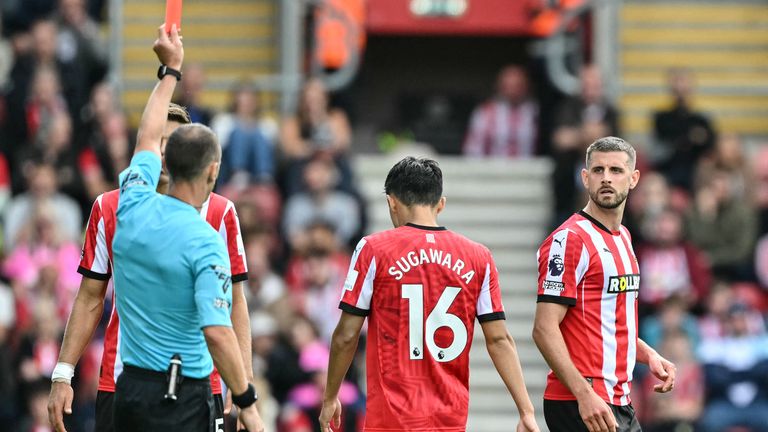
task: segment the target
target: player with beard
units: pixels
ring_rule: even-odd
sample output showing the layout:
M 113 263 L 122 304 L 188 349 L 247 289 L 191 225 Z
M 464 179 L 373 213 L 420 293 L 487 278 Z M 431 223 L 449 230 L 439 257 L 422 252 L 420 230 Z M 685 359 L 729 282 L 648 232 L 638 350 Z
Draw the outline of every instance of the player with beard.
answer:
M 647 364 L 652 374 L 662 381 L 653 388 L 660 393 L 669 392 L 674 386 L 675 366 L 638 338 L 637 305 L 640 275 L 629 232 L 621 223 L 626 199 L 630 190 L 636 187 L 641 174 L 635 168 L 635 149 L 621 138 L 607 137 L 597 140 L 586 150 L 586 168 L 581 171 L 582 182 L 589 194 L 589 200 L 585 208 L 571 217 L 551 234 L 539 248 L 537 256 L 539 266 L 537 307 L 533 335 L 536 344 L 552 370 L 548 376 L 544 399 L 545 418 L 550 431 L 588 431 L 592 432 L 641 431 L 629 396 L 635 362 Z

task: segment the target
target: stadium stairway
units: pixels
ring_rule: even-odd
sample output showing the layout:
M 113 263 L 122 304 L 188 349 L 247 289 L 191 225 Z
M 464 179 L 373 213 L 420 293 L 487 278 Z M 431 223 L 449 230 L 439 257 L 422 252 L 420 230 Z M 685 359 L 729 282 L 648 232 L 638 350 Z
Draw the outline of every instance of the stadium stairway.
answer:
M 696 108 L 709 113 L 721 131 L 734 132 L 753 137 L 768 137 L 768 122 L 764 121 L 768 113 L 768 0 L 626 0 L 620 13 L 619 52 L 622 83 L 621 107 L 624 114 L 624 129 L 630 137 L 644 139 L 652 132 L 652 111 L 671 105 L 667 93 L 666 72 L 671 67 L 687 67 L 694 71 L 697 83 Z
M 548 160 L 472 160 L 447 156 L 437 158 L 445 176 L 444 194 L 447 198 L 447 207 L 438 220 L 449 228 L 489 247 L 495 258 L 500 274 L 500 281 L 507 317 L 507 325 L 517 344 L 528 388 L 537 411 L 542 429 L 546 431 L 541 405 L 547 367 L 531 338 L 536 296 L 536 250 L 546 236 L 551 206 L 550 176 L 552 167 Z M 514 429 L 517 419 L 517 412 L 513 401 L 495 370 L 486 350 L 482 331 L 477 324 L 471 352 L 470 409 L 467 431 L 476 432 L 507 432 Z M 355 164 L 364 195 L 369 202 L 370 232 L 392 228 L 383 192 L 383 183 L 387 173 L 398 157 L 366 155 L 357 157 Z
M 276 73 L 279 51 L 277 45 L 279 0 L 218 0 L 214 2 L 203 0 L 184 0 L 182 27 L 185 43 L 185 64 L 202 63 L 206 71 L 207 80 L 202 102 L 204 106 L 222 110 L 228 106 L 230 89 L 234 83 L 243 78 Z M 131 0 L 123 2 L 123 36 L 121 82 L 123 89 L 123 101 L 131 117 L 132 123 L 136 125 L 156 78 L 157 61 L 150 49 L 156 33 L 156 27 L 163 22 L 165 11 L 165 2 L 156 0 Z M 265 95 L 264 106 L 271 106 L 275 101 L 273 95 Z

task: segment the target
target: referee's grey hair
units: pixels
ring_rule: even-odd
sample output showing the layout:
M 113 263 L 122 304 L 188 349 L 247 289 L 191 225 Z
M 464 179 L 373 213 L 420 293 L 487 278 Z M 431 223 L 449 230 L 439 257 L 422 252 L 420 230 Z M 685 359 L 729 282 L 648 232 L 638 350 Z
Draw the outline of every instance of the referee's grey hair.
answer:
M 634 170 L 636 159 L 636 151 L 627 141 L 617 137 L 609 136 L 607 137 L 599 138 L 589 146 L 586 152 L 586 166 L 589 168 L 593 152 L 625 152 L 629 157 L 629 166 Z

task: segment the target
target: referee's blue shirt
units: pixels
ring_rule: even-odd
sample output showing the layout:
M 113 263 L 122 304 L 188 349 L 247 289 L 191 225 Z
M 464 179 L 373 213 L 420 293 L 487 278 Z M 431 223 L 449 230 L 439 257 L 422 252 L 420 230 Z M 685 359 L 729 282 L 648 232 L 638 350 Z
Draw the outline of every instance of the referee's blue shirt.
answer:
M 213 364 L 202 330 L 206 326 L 231 326 L 231 305 L 232 299 L 230 265 L 222 238 L 200 215 L 194 207 L 175 198 L 157 193 L 156 189 L 161 170 L 161 160 L 155 153 L 145 151 L 135 154 L 129 167 L 120 174 L 120 195 L 117 213 L 117 226 L 113 244 L 114 267 L 113 271 L 116 302 L 120 322 L 119 353 L 124 364 L 157 371 L 167 370 L 171 356 L 178 352 L 182 358 L 182 375 L 193 378 L 205 378 L 212 372 Z

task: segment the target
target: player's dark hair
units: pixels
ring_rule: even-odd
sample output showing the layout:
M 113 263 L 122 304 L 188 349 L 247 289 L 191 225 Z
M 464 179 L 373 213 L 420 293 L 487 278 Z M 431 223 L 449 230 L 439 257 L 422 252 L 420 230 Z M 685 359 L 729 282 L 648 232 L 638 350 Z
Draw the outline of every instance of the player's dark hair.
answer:
M 418 205 L 426 205 L 433 206 L 437 205 L 442 197 L 443 187 L 442 172 L 437 162 L 426 158 L 417 158 L 409 156 L 396 163 L 389 172 L 385 181 L 385 193 L 394 197 L 407 206 Z
M 173 121 L 182 124 L 188 124 L 192 123 L 191 118 L 187 110 L 182 106 L 175 103 L 170 103 L 168 112 L 167 121 Z
M 221 151 L 216 136 L 211 129 L 204 125 L 197 123 L 182 125 L 172 133 L 168 140 L 165 152 L 165 162 L 172 181 L 191 181 L 197 178 L 211 162 L 220 161 Z
M 636 151 L 627 141 L 617 137 L 609 136 L 607 137 L 599 138 L 589 146 L 586 152 L 586 166 L 589 168 L 593 152 L 625 152 L 629 157 L 629 166 L 634 169 L 636 158 Z

